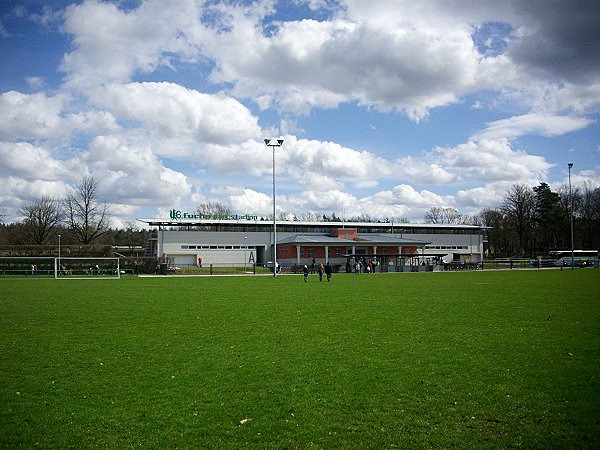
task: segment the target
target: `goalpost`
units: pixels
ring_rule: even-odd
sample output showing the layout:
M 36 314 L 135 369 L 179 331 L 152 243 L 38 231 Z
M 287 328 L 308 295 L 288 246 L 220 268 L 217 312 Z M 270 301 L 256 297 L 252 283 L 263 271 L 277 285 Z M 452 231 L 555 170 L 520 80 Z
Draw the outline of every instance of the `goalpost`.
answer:
M 102 257 L 98 258 L 90 257 L 63 257 L 54 259 L 54 279 L 119 279 L 121 274 L 118 257 Z

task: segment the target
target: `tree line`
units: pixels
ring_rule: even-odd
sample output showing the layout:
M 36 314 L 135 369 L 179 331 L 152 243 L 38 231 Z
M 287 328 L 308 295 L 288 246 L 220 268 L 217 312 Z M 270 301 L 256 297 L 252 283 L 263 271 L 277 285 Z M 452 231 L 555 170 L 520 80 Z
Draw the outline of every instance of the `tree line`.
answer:
M 600 188 L 595 188 L 587 182 L 580 188 L 569 190 L 568 186 L 561 186 L 557 192 L 553 191 L 547 183 L 543 182 L 532 188 L 522 184 L 515 184 L 506 193 L 500 205 L 494 208 L 485 208 L 475 216 L 464 216 L 452 208 L 431 208 L 425 215 L 425 221 L 429 223 L 470 224 L 488 227 L 486 251 L 488 257 L 529 257 L 546 256 L 550 250 L 571 249 L 571 218 L 573 225 L 574 248 L 579 249 L 598 250 L 600 243 Z
M 430 223 L 469 224 L 487 227 L 486 257 L 524 257 L 533 258 L 547 255 L 550 250 L 571 249 L 571 218 L 573 226 L 573 244 L 576 249 L 597 250 L 600 244 L 600 188 L 594 188 L 591 184 L 586 182 L 583 187 L 570 190 L 566 185 L 561 187 L 555 193 L 546 182 L 532 188 L 523 184 L 514 184 L 508 191 L 500 204 L 494 208 L 486 208 L 473 216 L 464 216 L 452 208 L 432 208 L 425 215 L 425 222 Z
M 521 184 L 513 185 L 498 208 L 492 209 L 484 209 L 479 215 L 480 224 L 491 227 L 488 233 L 488 246 L 490 253 L 505 256 L 520 256 L 533 257 L 546 254 L 551 249 L 571 249 L 571 220 L 573 225 L 574 248 L 579 249 L 598 250 L 600 243 L 600 188 L 593 188 L 590 183 L 586 183 L 580 188 L 573 189 L 570 194 L 568 186 L 562 186 L 557 192 L 553 192 L 548 184 L 541 182 L 538 186 L 531 188 Z
M 600 188 L 595 188 L 588 182 L 570 192 L 568 187 L 563 185 L 555 193 L 546 182 L 532 188 L 523 184 L 515 184 L 508 190 L 500 204 L 493 208 L 485 208 L 475 215 L 464 215 L 454 208 L 444 207 L 432 207 L 424 215 L 424 223 L 441 224 L 468 224 L 486 227 L 487 242 L 485 248 L 487 257 L 532 257 L 542 256 L 554 249 L 569 249 L 571 245 L 571 217 L 573 222 L 575 248 L 598 250 L 600 242 Z M 139 230 L 134 223 L 127 224 L 125 229 L 110 229 L 109 205 L 98 201 L 99 181 L 92 176 L 84 176 L 74 190 L 67 193 L 64 200 L 43 196 L 27 203 L 18 211 L 24 219 L 21 223 L 3 224 L 0 229 L 0 245 L 47 245 L 55 242 L 60 233 L 63 244 L 100 245 L 145 246 L 148 235 L 148 230 Z M 280 211 L 278 220 L 308 221 L 386 223 L 408 223 L 406 218 L 389 218 L 374 220 L 367 214 L 343 219 L 334 213 L 318 215 L 310 211 L 299 216 Z M 197 206 L 197 213 L 215 216 L 229 216 L 234 213 L 229 207 L 219 202 L 209 202 Z M 0 221 L 5 212 L 0 207 Z M 260 220 L 273 220 L 271 215 Z
M 45 196 L 38 197 L 24 204 L 18 212 L 24 219 L 19 223 L 2 224 L 0 230 L 0 244 L 7 246 L 34 246 L 55 245 L 60 234 L 62 245 L 76 245 L 86 247 L 118 244 L 133 247 L 146 244 L 147 236 L 147 231 L 137 230 L 134 224 L 130 224 L 126 229 L 116 230 L 110 228 L 109 204 L 100 202 L 98 198 L 99 180 L 91 176 L 83 176 L 75 188 L 62 199 Z M 4 215 L 4 210 L 0 208 L 0 222 Z

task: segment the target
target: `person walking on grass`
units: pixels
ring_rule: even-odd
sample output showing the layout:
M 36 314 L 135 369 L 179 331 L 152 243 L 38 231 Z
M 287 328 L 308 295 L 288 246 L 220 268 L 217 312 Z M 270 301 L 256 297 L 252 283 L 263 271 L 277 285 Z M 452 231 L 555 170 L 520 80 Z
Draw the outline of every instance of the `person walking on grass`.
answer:
M 309 270 L 306 264 L 303 268 L 304 282 L 307 282 L 308 280 Z
M 319 277 L 319 281 L 322 282 L 324 271 L 324 269 L 323 264 L 320 264 L 318 270 Z
M 327 281 L 329 282 L 331 281 L 332 271 L 332 267 L 331 267 L 329 262 L 327 262 L 325 268 L 325 272 L 327 277 Z

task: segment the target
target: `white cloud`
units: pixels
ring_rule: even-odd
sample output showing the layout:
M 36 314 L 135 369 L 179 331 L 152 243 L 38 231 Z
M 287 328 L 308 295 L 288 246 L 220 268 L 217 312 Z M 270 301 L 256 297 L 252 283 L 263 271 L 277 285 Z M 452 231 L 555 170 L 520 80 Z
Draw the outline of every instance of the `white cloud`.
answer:
M 358 200 L 352 195 L 335 189 L 326 192 L 317 190 L 305 190 L 293 195 L 285 196 L 280 199 L 277 196 L 277 204 L 285 211 L 301 214 L 308 211 L 314 212 L 318 215 L 325 214 L 329 215 L 333 212 L 340 216 L 345 213 L 346 217 L 352 216 L 354 210 L 358 210 Z
M 313 108 L 335 108 L 341 103 L 354 101 L 383 111 L 398 110 L 417 121 L 427 116 L 430 109 L 457 102 L 464 95 L 482 88 L 500 90 L 533 103 L 550 97 L 531 94 L 545 84 L 557 96 L 571 90 L 571 80 L 543 79 L 543 73 L 527 72 L 531 66 L 548 66 L 544 63 L 526 64 L 527 56 L 534 56 L 530 44 L 537 36 L 555 43 L 564 25 L 557 28 L 554 17 L 541 4 L 502 3 L 491 1 L 472 1 L 460 8 L 435 0 L 417 2 L 389 1 L 368 2 L 348 0 L 327 20 L 300 20 L 263 24 L 275 10 L 272 2 L 253 2 L 250 6 L 228 3 L 209 4 L 185 0 L 175 8 L 165 8 L 160 0 L 149 0 L 127 11 L 119 9 L 114 5 L 90 0 L 68 8 L 65 14 L 65 29 L 72 37 L 74 49 L 65 55 L 63 66 L 71 86 L 87 87 L 95 83 L 130 80 L 135 73 L 151 72 L 160 67 L 176 67 L 179 62 L 208 61 L 216 64 L 209 80 L 229 86 L 233 95 L 252 100 L 263 109 L 275 105 L 287 111 L 306 114 Z M 474 44 L 473 33 L 488 22 L 505 23 L 513 35 L 494 37 L 507 43 L 512 51 L 492 55 L 480 53 Z M 589 72 L 594 60 L 589 51 L 569 58 Z M 578 30 L 575 38 L 565 35 L 563 41 L 576 48 L 575 41 L 590 43 L 594 39 Z M 562 13 L 584 25 L 592 18 L 579 18 L 568 8 L 561 6 Z M 597 84 L 597 79 L 588 79 L 582 86 Z M 560 45 L 545 50 L 560 53 Z M 518 65 L 510 55 L 518 57 Z M 598 106 L 597 101 L 586 108 Z
M 252 115 L 248 109 L 235 99 L 222 95 L 212 95 L 185 88 L 174 83 L 142 83 L 112 84 L 94 90 L 90 95 L 95 105 L 107 109 L 120 119 L 139 123 L 141 127 L 165 139 L 177 137 L 188 137 L 197 142 L 224 144 L 242 141 L 250 137 L 257 138 L 261 136 L 261 129 L 258 124 L 257 117 Z
M 25 142 L 0 142 L 0 160 L 3 162 L 0 165 L 0 177 L 12 177 L 30 181 L 37 180 L 41 180 L 53 182 L 71 178 L 73 172 L 77 170 L 79 163 L 77 159 L 67 161 L 55 159 L 50 152 L 46 148 L 38 146 Z
M 120 128 L 111 114 L 104 111 L 82 111 L 71 112 L 70 99 L 68 95 L 61 94 L 50 97 L 44 93 L 26 94 L 11 91 L 0 94 L 0 112 L 3 118 L 0 122 L 0 139 L 7 140 L 45 140 L 68 139 L 75 133 L 99 133 L 115 131 Z
M 500 181 L 509 181 L 518 182 L 522 180 L 537 179 L 546 179 L 548 172 L 552 166 L 543 156 L 530 155 L 524 151 L 514 150 L 508 140 L 504 139 L 495 140 L 485 139 L 479 141 L 470 140 L 466 143 L 450 148 L 436 147 L 433 151 L 441 157 L 446 169 L 455 173 L 461 180 L 470 182 L 479 181 L 489 182 Z
M 410 185 L 403 184 L 394 187 L 392 194 L 393 201 L 402 205 L 426 207 L 447 205 L 449 201 L 449 197 L 444 197 L 427 190 L 417 191 Z
M 565 112 L 568 114 L 580 115 L 597 113 L 600 109 L 600 80 L 594 82 L 575 85 L 571 83 L 561 83 L 555 84 L 551 83 L 539 84 L 530 88 L 531 106 L 534 111 L 538 111 L 544 114 L 552 115 L 556 112 Z
M 127 11 L 121 10 L 114 4 L 88 0 L 80 4 L 69 6 L 64 15 L 64 31 L 72 36 L 74 49 L 64 56 L 62 67 L 67 74 L 68 85 L 81 89 L 108 82 L 129 81 L 135 72 L 151 72 L 160 66 L 171 66 L 170 55 L 176 55 L 184 60 L 188 60 L 197 55 L 197 49 L 192 41 L 198 42 L 202 33 L 199 24 L 200 11 L 198 2 L 191 0 L 178 1 L 177 7 L 170 7 L 159 0 L 150 0 L 140 3 L 138 8 Z
M 443 167 L 438 163 L 429 162 L 427 157 L 416 157 L 408 156 L 400 159 L 395 163 L 395 172 L 397 175 L 420 184 L 425 184 L 440 185 L 449 184 L 457 181 L 461 178 L 459 174 L 455 174 Z
M 418 30 L 409 26 L 389 30 L 374 23 L 358 24 L 341 20 L 323 22 L 305 20 L 283 23 L 274 35 L 268 38 L 246 23 L 237 23 L 231 32 L 215 37 L 220 44 L 215 46 L 210 56 L 219 62 L 212 76 L 213 81 L 234 83 L 233 94 L 250 98 L 260 97 L 263 108 L 272 100 L 285 109 L 296 112 L 305 112 L 314 107 L 335 107 L 342 102 L 357 100 L 361 103 L 386 111 L 397 109 L 417 120 L 423 118 L 430 108 L 452 103 L 475 82 L 478 60 L 468 29 L 440 29 L 435 32 Z
M 63 197 L 68 187 L 68 183 L 73 175 L 80 168 L 78 159 L 66 160 L 55 159 L 47 149 L 25 142 L 0 142 L 0 205 L 9 208 L 12 216 L 16 216 L 16 212 L 24 202 L 43 196 L 47 196 L 59 199 Z
M 229 196 L 229 202 L 233 210 L 240 213 L 249 214 L 255 213 L 261 215 L 267 216 L 272 213 L 273 209 L 272 197 L 262 193 L 249 189 L 244 189 L 242 194 Z
M 578 117 L 560 116 L 551 116 L 532 113 L 520 116 L 514 116 L 507 119 L 503 119 L 488 123 L 485 130 L 473 137 L 478 140 L 487 139 L 499 139 L 503 138 L 512 139 L 523 135 L 538 134 L 545 136 L 556 136 L 584 128 L 591 124 L 592 120 Z
M 27 84 L 30 88 L 38 90 L 39 89 L 43 88 L 45 84 L 44 80 L 40 77 L 30 76 L 29 77 L 25 77 L 25 80 Z
M 47 196 L 58 199 L 63 198 L 68 186 L 67 184 L 61 181 L 50 181 L 39 179 L 31 180 L 10 176 L 8 177 L 0 177 L 0 204 L 4 207 L 9 207 L 12 211 L 11 216 L 16 217 L 16 211 L 23 206 L 23 202 L 35 199 L 43 196 Z
M 10 91 L 0 94 L 0 112 L 2 116 L 0 123 L 0 139 L 5 140 L 50 138 L 58 137 L 66 133 L 64 122 L 60 117 L 66 98 L 62 96 L 47 97 L 43 92 L 30 95 L 14 91 Z
M 283 146 L 276 148 L 275 153 L 276 176 L 279 183 L 291 180 L 301 188 L 318 191 L 325 191 L 342 188 L 346 183 L 365 186 L 375 186 L 380 178 L 384 178 L 394 175 L 390 163 L 369 152 L 359 151 L 330 142 L 300 139 L 293 135 L 285 135 Z M 232 174 L 243 173 L 259 177 L 272 177 L 272 149 L 257 141 L 249 140 L 238 145 L 220 146 L 206 146 L 201 151 L 203 164 L 222 173 Z
M 101 182 L 101 191 L 108 202 L 112 203 L 142 205 L 158 205 L 171 204 L 180 198 L 189 197 L 191 193 L 191 185 L 184 174 L 164 166 L 162 162 L 155 156 L 150 148 L 136 147 L 115 137 L 105 137 L 99 136 L 92 141 L 86 160 L 90 171 Z
M 259 176 L 272 174 L 272 149 L 268 147 L 262 142 L 252 140 L 248 140 L 240 144 L 234 144 L 225 146 L 221 145 L 206 145 L 199 151 L 199 156 L 203 165 L 216 170 L 222 174 L 248 174 L 254 176 Z M 281 156 L 276 156 L 277 161 L 276 168 L 277 173 L 281 173 Z M 280 151 L 276 150 L 277 154 L 280 155 Z
M 498 184 L 500 185 L 487 184 L 487 185 L 465 190 L 459 190 L 456 194 L 456 203 L 462 207 L 479 208 L 493 208 L 499 206 L 501 203 L 504 195 L 509 188 L 510 187 L 503 183 Z
M 393 187 L 393 189 L 379 192 L 371 196 L 360 199 L 360 208 L 362 212 L 380 218 L 406 218 L 417 221 L 422 220 L 424 213 L 433 206 L 439 206 L 443 207 L 452 206 L 454 203 L 452 196 L 443 196 L 428 190 L 417 191 L 412 186 L 405 184 L 401 184 Z
M 304 183 L 302 185 L 309 185 L 311 189 L 320 190 L 326 190 L 330 189 L 339 183 L 352 182 L 377 182 L 377 178 L 384 178 L 391 175 L 390 166 L 385 160 L 365 151 L 360 152 L 340 145 L 336 143 L 302 139 L 298 139 L 294 136 L 289 136 L 285 141 L 281 154 L 282 164 L 290 177 L 301 182 L 312 179 L 315 174 L 319 176 L 320 184 Z

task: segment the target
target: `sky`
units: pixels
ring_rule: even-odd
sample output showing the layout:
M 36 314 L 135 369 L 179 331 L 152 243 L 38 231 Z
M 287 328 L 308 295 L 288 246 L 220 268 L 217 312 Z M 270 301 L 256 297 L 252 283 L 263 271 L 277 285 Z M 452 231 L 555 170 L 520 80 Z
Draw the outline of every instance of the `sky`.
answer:
M 533 187 L 544 181 L 556 191 L 568 183 L 568 163 L 572 163 L 572 187 L 600 187 L 600 4 L 595 0 L 374 0 L 290 0 L 286 1 L 144 0 L 85 1 L 0 0 L 0 203 L 6 223 L 20 221 L 19 208 L 43 195 L 61 199 L 86 175 L 100 181 L 98 199 L 109 204 L 113 227 L 141 226 L 137 218 L 169 218 L 170 209 L 193 213 L 200 204 L 220 202 L 239 215 L 271 216 L 273 209 L 273 148 L 265 145 L 264 139 L 284 139 L 283 146 L 275 148 L 276 216 L 313 214 L 422 222 L 430 207 L 454 208 L 468 215 L 499 206 L 510 187 L 518 183 Z

